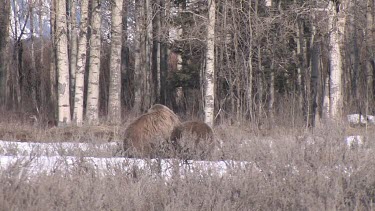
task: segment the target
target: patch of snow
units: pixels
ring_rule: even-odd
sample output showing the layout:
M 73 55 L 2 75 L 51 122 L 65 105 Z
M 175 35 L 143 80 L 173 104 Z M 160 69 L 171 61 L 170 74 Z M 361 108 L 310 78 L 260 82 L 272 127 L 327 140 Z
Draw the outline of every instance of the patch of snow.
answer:
M 24 156 L 0 156 L 0 169 L 2 170 L 10 168 L 20 168 L 30 176 L 42 173 L 52 174 L 57 171 L 69 172 L 80 166 L 84 166 L 88 169 L 92 169 L 100 175 L 116 174 L 120 170 L 122 172 L 131 171 L 135 168 L 150 174 L 159 172 L 162 177 L 166 179 L 170 179 L 177 168 L 180 176 L 185 175 L 188 173 L 195 173 L 204 174 L 209 173 L 210 175 L 214 174 L 221 177 L 230 174 L 231 171 L 236 169 L 245 170 L 251 163 L 243 161 L 193 161 L 186 163 L 180 160 L 172 159 L 153 159 L 149 160 L 130 158 L 108 158 L 86 157 L 62 156 L 40 156 L 36 157 Z
M 358 146 L 362 146 L 364 143 L 364 137 L 359 135 L 355 135 L 357 136 L 350 136 L 346 137 L 346 139 L 345 140 L 348 147 Z
M 371 115 L 367 115 L 367 120 L 370 122 L 368 123 L 375 124 L 375 116 Z
M 107 151 L 111 150 L 113 151 L 117 149 L 117 143 L 113 142 L 108 143 L 104 144 L 80 143 L 63 142 L 55 143 L 48 143 L 26 142 L 2 141 L 0 141 L 0 153 L 4 155 L 36 155 L 40 156 L 42 155 L 47 156 L 66 155 L 67 152 L 87 152 L 91 150 L 99 150 L 103 151 L 107 150 Z
M 357 125 L 358 124 L 367 124 L 365 123 L 375 124 L 375 116 L 371 115 L 366 115 L 368 116 L 357 114 L 351 114 L 347 115 L 348 122 L 351 124 Z

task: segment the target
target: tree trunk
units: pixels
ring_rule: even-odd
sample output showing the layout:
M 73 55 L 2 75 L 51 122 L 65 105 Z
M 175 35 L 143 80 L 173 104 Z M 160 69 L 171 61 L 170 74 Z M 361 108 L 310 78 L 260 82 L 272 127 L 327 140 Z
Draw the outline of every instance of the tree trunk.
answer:
M 141 32 L 142 26 L 142 16 L 141 12 L 142 8 L 141 2 L 144 2 L 142 1 L 136 1 L 135 5 L 135 19 L 136 25 L 134 42 L 135 42 L 134 65 L 134 103 L 133 110 L 136 114 L 140 113 L 142 104 L 142 95 L 143 79 L 144 75 L 141 74 L 143 74 L 141 65 L 141 42 L 143 42 L 142 37 L 142 30 Z
M 161 52 L 160 48 L 161 44 L 161 13 L 162 7 L 161 9 L 160 2 L 162 0 L 158 0 L 155 2 L 156 6 L 155 12 L 153 20 L 153 33 L 154 39 L 153 43 L 152 56 L 152 75 L 153 87 L 152 91 L 154 98 L 154 102 L 160 103 L 160 64 Z
M 258 53 L 258 62 L 257 87 L 257 96 L 258 94 L 257 101 L 257 116 L 259 123 L 261 123 L 263 106 L 263 71 L 262 60 L 261 47 L 259 43 L 257 47 Z
M 166 104 L 167 104 L 167 83 L 168 63 L 168 45 L 166 41 L 168 38 L 168 33 L 163 39 L 163 40 L 160 46 L 160 84 L 161 94 L 160 92 L 161 103 Z M 166 28 L 168 24 L 167 20 L 169 19 L 170 10 L 170 6 L 171 2 L 170 1 L 160 0 L 160 4 L 162 9 L 161 14 L 161 27 L 162 29 Z
M 6 101 L 6 80 L 8 72 L 7 70 L 9 58 L 7 58 L 7 51 L 9 42 L 9 38 L 10 16 L 10 0 L 5 0 L 0 8 L 0 62 L 0 106 L 4 105 Z
M 270 125 L 272 128 L 275 122 L 274 110 L 275 94 L 275 75 L 274 60 L 272 60 L 271 63 L 270 71 L 269 86 L 269 95 L 268 108 L 268 112 L 270 120 Z M 274 42 L 275 44 L 276 40 L 274 37 Z
M 31 68 L 30 72 L 31 80 L 31 96 L 34 108 L 39 115 L 39 106 L 37 100 L 37 89 L 36 84 L 37 86 L 37 80 L 41 80 L 37 78 L 36 58 L 35 50 L 35 46 L 34 17 L 34 10 L 35 4 L 34 0 L 29 0 L 30 23 L 31 45 L 30 53 L 31 53 L 30 57 L 31 57 Z
M 358 111 L 356 112 L 360 113 L 361 111 L 361 109 L 359 99 L 359 90 L 358 86 L 359 72 L 360 61 L 361 61 L 358 44 L 358 37 L 357 32 L 358 30 L 357 25 L 357 24 L 354 19 L 353 22 L 353 40 L 353 55 L 353 80 L 353 91 L 352 91 L 355 97 L 354 98 L 355 102 L 358 103 L 358 107 L 357 105 Z
M 329 38 L 329 48 L 330 70 L 330 118 L 333 119 L 338 120 L 342 118 L 343 104 L 343 94 L 342 79 L 343 71 L 341 51 L 342 35 L 344 33 L 345 19 L 345 15 L 343 11 L 337 10 L 339 2 L 335 1 L 329 1 L 329 27 L 331 32 Z M 341 2 L 345 6 L 344 2 Z M 342 10 L 341 4 L 340 6 Z
M 89 124 L 97 124 L 99 120 L 99 86 L 100 64 L 100 50 L 101 44 L 100 33 L 101 27 L 100 0 L 93 0 L 92 5 L 92 9 L 91 13 L 92 17 L 91 21 L 91 31 L 90 48 L 89 71 L 88 85 L 87 98 L 87 103 L 86 116 Z
M 151 105 L 152 102 L 155 102 L 155 96 L 153 92 L 151 90 L 155 89 L 154 84 L 152 80 L 152 55 L 153 43 L 152 39 L 153 21 L 152 2 L 154 1 L 146 0 L 145 4 L 146 22 L 146 30 L 145 51 L 145 66 L 146 82 L 145 91 L 146 89 L 145 98 L 144 109 L 148 109 Z
M 373 29 L 374 31 L 373 20 L 373 13 L 374 1 L 372 0 L 367 0 L 366 25 L 366 45 L 367 49 L 366 70 L 366 82 L 367 86 L 366 91 L 366 115 L 373 112 L 373 106 L 374 84 L 373 80 L 374 74 L 373 75 L 374 51 L 373 53 L 374 40 L 373 38 L 374 34 Z
M 207 34 L 207 42 L 206 63 L 206 67 L 204 76 L 205 78 L 205 106 L 204 110 L 205 116 L 205 121 L 208 125 L 212 127 L 214 123 L 214 94 L 215 77 L 214 79 L 215 73 L 215 17 L 216 10 L 215 5 L 215 0 L 211 0 L 209 3 L 208 19 Z
M 39 73 L 38 75 L 40 79 L 40 109 L 42 113 L 46 113 L 47 111 L 46 107 L 47 97 L 46 91 L 47 83 L 47 77 L 45 77 L 43 73 L 45 73 L 44 64 L 44 39 L 40 39 L 39 43 L 40 49 L 39 69 Z M 38 15 L 39 31 L 39 37 L 43 38 L 43 19 L 44 15 L 43 8 L 43 0 L 39 0 L 39 11 Z
M 70 79 L 71 99 L 71 104 L 75 103 L 74 102 L 75 86 L 76 80 L 77 60 L 77 47 L 78 43 L 77 26 L 77 16 L 76 12 L 77 6 L 77 0 L 70 0 L 70 15 L 71 29 L 70 34 L 71 32 L 70 47 L 70 62 L 70 73 L 71 81 Z
M 77 55 L 76 79 L 75 84 L 74 111 L 74 115 L 73 115 L 75 123 L 80 126 L 83 122 L 84 92 L 85 80 L 84 82 L 85 76 L 86 63 L 87 43 L 88 9 L 88 0 L 81 0 L 81 20 L 79 30 L 78 50 Z
M 318 92 L 318 87 L 320 86 L 319 81 L 320 76 L 319 75 L 319 54 L 320 56 L 319 46 L 315 39 L 316 39 L 315 15 L 313 13 L 312 18 L 313 23 L 311 24 L 312 30 L 312 34 L 310 48 L 312 52 L 311 53 L 310 63 L 311 73 L 311 80 L 310 85 L 311 95 L 310 108 L 312 109 L 311 114 L 310 121 L 308 124 L 311 126 L 315 126 L 315 124 L 318 120 L 318 114 L 317 110 L 318 104 L 317 100 Z
M 247 87 L 247 107 L 249 114 L 250 119 L 253 120 L 253 67 L 252 63 L 253 51 L 253 32 L 252 25 L 251 10 L 252 12 L 251 4 L 249 4 L 248 14 L 249 20 L 249 35 L 250 37 L 248 61 L 248 68 Z
M 131 97 L 132 97 L 130 89 L 130 85 L 125 86 L 125 84 L 134 80 L 129 79 L 132 74 L 130 74 L 129 63 L 129 57 L 128 38 L 127 40 L 128 32 L 127 28 L 128 26 L 128 8 L 129 2 L 124 0 L 123 4 L 122 13 L 122 37 L 121 62 L 121 66 L 122 88 L 121 92 L 122 104 L 127 106 L 131 105 Z
M 158 1 L 159 5 L 159 11 L 157 15 L 156 24 L 155 26 L 158 40 L 156 44 L 157 64 L 156 65 L 156 84 L 157 82 L 156 91 L 156 98 L 158 103 L 162 102 L 161 101 L 161 52 L 162 54 L 161 47 L 161 14 L 163 10 L 162 11 L 161 0 Z
M 56 35 L 58 35 L 56 44 L 57 48 L 57 61 L 58 83 L 58 125 L 60 126 L 68 124 L 71 122 L 70 104 L 69 77 L 69 71 L 68 50 L 67 46 L 68 46 L 67 32 L 66 17 L 66 4 L 65 0 L 59 0 L 56 9 Z
M 57 113 L 58 115 L 58 111 L 55 105 L 57 105 L 57 76 L 56 71 L 57 67 L 56 66 L 57 61 L 56 63 L 57 57 L 56 59 L 57 54 L 56 49 L 56 39 L 57 41 L 56 34 L 56 0 L 52 0 L 51 5 L 50 18 L 51 32 L 51 41 L 52 45 L 50 57 L 50 86 L 51 104 L 53 108 L 55 119 Z
M 121 98 L 120 100 L 121 92 L 121 64 L 122 32 L 122 6 L 123 0 L 117 0 L 112 3 L 112 14 L 111 18 L 112 22 L 111 31 L 111 45 L 110 68 L 110 75 L 109 94 L 108 111 L 108 115 L 111 121 L 115 123 L 121 123 Z

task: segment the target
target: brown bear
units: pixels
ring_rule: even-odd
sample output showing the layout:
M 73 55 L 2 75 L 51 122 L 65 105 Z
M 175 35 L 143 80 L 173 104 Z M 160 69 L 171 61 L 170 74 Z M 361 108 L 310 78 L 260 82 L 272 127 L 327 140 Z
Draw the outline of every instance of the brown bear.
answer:
M 163 105 L 159 104 L 154 104 L 148 111 L 148 112 L 140 116 L 135 120 L 126 128 L 124 136 L 124 140 L 123 149 L 126 155 L 135 156 L 143 156 L 153 157 L 158 149 L 160 143 L 166 142 L 168 139 L 174 127 L 181 123 L 178 116 L 171 110 L 167 107 Z
M 213 132 L 210 126 L 203 122 L 199 121 L 186 121 L 179 125 L 174 128 L 171 134 L 170 141 L 175 150 L 177 157 L 188 159 L 205 159 L 209 157 L 212 152 L 214 148 L 214 137 Z

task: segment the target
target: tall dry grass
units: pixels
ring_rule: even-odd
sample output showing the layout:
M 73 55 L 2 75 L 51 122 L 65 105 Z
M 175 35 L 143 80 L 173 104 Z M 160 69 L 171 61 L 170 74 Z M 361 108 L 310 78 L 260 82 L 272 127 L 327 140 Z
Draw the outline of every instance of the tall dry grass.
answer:
M 283 128 L 275 128 L 266 135 L 249 130 L 245 125 L 238 127 L 223 125 L 215 128 L 216 137 L 221 140 L 220 156 L 212 159 L 226 159 L 243 160 L 253 162 L 257 168 L 234 169 L 223 176 L 210 172 L 197 171 L 165 179 L 157 173 L 150 174 L 138 169 L 126 170 L 119 168 L 115 174 L 111 173 L 100 175 L 91 166 L 78 166 L 68 173 L 57 170 L 51 174 L 41 173 L 30 177 L 18 166 L 11 166 L 0 172 L 0 210 L 373 210 L 375 197 L 375 153 L 373 141 L 375 136 L 367 132 L 365 145 L 355 148 L 348 148 L 344 140 L 348 132 L 345 127 L 331 124 L 308 132 L 301 130 L 287 130 Z M 72 137 L 79 137 L 84 134 L 81 130 L 76 130 Z M 26 127 L 19 126 L 25 130 L 30 130 Z M 43 134 L 42 130 L 38 132 L 35 134 Z M 48 134 L 43 139 L 49 139 Z M 93 132 L 90 136 L 96 137 Z

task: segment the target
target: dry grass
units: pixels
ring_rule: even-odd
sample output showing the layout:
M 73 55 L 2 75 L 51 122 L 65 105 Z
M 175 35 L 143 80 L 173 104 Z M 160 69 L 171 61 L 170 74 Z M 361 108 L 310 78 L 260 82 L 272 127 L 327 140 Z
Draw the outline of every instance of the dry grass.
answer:
M 375 147 L 371 140 L 375 140 L 374 134 L 356 129 L 358 133 L 341 125 L 326 125 L 320 128 L 315 128 L 313 132 L 294 129 L 276 128 L 266 133 L 256 133 L 244 125 L 240 127 L 224 125 L 215 128 L 216 137 L 222 142 L 218 158 L 253 161 L 259 169 L 234 170 L 224 176 L 220 176 L 206 172 L 193 172 L 180 177 L 176 176 L 167 180 L 156 173 L 151 175 L 138 170 L 128 170 L 118 169 L 117 174 L 98 175 L 92 167 L 79 166 L 69 173 L 56 171 L 52 174 L 41 173 L 31 178 L 24 174 L 19 167 L 10 167 L 0 172 L 0 210 L 373 210 L 375 197 Z M 18 140 L 17 135 L 24 134 L 29 140 L 57 141 L 62 140 L 107 142 L 113 130 L 113 126 L 99 126 L 101 127 L 35 129 L 31 126 L 0 124 L 1 139 Z M 364 146 L 352 149 L 347 148 L 344 140 L 345 136 L 353 134 L 366 136 L 366 142 Z

